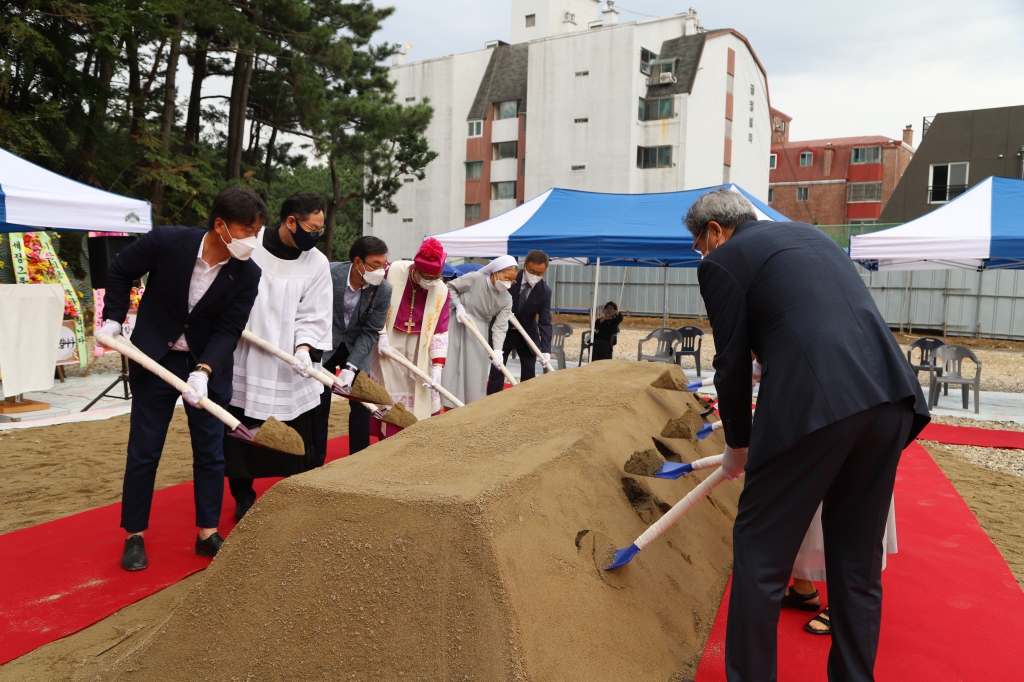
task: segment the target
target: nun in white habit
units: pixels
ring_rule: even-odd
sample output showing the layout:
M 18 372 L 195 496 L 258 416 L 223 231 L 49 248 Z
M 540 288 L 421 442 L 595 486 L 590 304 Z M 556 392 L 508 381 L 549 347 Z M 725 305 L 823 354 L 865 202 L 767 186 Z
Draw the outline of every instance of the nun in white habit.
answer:
M 449 327 L 449 348 L 441 384 L 463 402 L 467 404 L 486 395 L 486 385 L 491 365 L 501 367 L 503 358 L 501 352 L 512 308 L 512 299 L 508 291 L 518 274 L 517 260 L 507 255 L 495 259 L 478 271 L 467 274 L 448 282 L 452 315 L 458 321 Z M 466 327 L 461 319 L 466 315 L 485 338 L 490 318 L 494 317 L 490 342 L 492 348 L 498 349 L 493 357 L 489 357 L 485 349 Z M 450 409 L 455 406 L 444 399 L 443 404 Z

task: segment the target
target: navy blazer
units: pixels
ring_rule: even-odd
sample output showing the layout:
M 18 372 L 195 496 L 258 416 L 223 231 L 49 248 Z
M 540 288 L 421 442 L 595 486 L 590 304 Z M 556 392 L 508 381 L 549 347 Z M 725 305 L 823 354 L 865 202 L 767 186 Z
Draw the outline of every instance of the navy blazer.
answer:
M 247 321 L 257 295 L 261 271 L 254 261 L 231 258 L 221 269 L 209 289 L 192 311 L 188 312 L 188 293 L 201 242 L 207 232 L 203 229 L 177 226 L 164 226 L 155 228 L 119 253 L 109 266 L 104 304 L 104 318 L 123 323 L 129 308 L 132 282 L 149 273 L 131 340 L 145 354 L 157 361 L 163 358 L 183 332 L 194 360 L 211 366 L 211 390 L 226 392 L 232 380 L 233 353 Z M 133 363 L 132 372 L 139 370 Z
M 533 289 L 524 304 L 520 306 L 520 295 L 525 271 L 521 269 L 509 291 L 513 302 L 512 312 L 542 353 L 551 353 L 552 324 L 550 311 L 552 291 L 545 281 L 541 280 Z M 518 330 L 510 324 L 502 348 L 529 349 Z
M 913 399 L 916 413 L 908 444 L 930 420 L 924 396 L 915 375 L 847 253 L 824 232 L 806 223 L 750 221 L 738 225 L 732 237 L 705 257 L 698 267 L 699 285 L 713 330 L 715 346 L 715 380 L 726 441 L 731 447 L 750 447 L 748 468 L 756 467 L 816 430 L 879 405 Z M 751 424 L 751 350 L 756 354 L 763 369 L 755 418 Z

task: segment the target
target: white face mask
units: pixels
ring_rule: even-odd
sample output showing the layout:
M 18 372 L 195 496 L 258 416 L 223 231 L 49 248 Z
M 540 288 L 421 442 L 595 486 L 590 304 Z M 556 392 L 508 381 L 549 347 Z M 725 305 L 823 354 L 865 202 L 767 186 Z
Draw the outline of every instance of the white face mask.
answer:
M 423 288 L 430 288 L 445 284 L 441 278 L 431 279 L 426 279 L 422 277 L 418 271 L 414 271 L 416 284 Z
M 512 285 L 511 281 L 497 279 L 495 285 L 501 290 L 508 291 Z
M 379 286 L 382 282 L 386 273 L 383 268 L 366 272 L 364 264 L 364 271 L 361 273 L 364 280 L 371 286 Z
M 229 243 L 224 240 L 223 236 L 219 236 L 227 248 L 232 257 L 242 261 L 247 261 L 250 257 L 252 252 L 256 247 L 258 242 L 256 237 L 252 236 L 240 239 L 235 238 Z
M 534 286 L 542 280 L 544 276 L 532 274 L 528 271 L 524 272 L 524 277 L 526 281 L 531 287 Z

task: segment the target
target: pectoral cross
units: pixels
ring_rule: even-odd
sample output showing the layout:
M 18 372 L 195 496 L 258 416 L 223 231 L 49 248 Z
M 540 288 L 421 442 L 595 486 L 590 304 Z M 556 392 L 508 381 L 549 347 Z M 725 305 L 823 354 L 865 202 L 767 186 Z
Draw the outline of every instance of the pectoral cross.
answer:
M 415 289 L 412 290 L 411 295 L 409 314 L 407 321 L 404 325 L 406 333 L 412 333 L 412 330 L 415 325 L 414 318 L 414 313 L 416 293 L 417 293 Z

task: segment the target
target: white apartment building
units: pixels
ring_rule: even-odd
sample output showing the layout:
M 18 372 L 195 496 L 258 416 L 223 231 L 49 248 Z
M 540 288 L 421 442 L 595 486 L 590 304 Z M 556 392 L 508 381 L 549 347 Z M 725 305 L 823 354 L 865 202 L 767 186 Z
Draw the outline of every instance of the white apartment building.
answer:
M 364 206 L 364 231 L 387 241 L 393 258 L 411 258 L 424 236 L 463 227 L 499 215 L 553 187 L 613 193 L 650 193 L 685 190 L 734 181 L 762 200 L 767 200 L 771 135 L 767 74 L 746 38 L 733 29 L 704 30 L 692 8 L 688 13 L 622 24 L 612 0 L 603 9 L 600 0 L 512 0 L 512 44 L 492 40 L 482 50 L 419 62 L 404 63 L 404 55 L 397 55 L 391 72 L 399 102 L 416 103 L 428 98 L 436 113 L 427 134 L 430 147 L 440 155 L 427 167 L 424 181 L 409 177 L 395 198 L 398 214 L 374 213 Z

